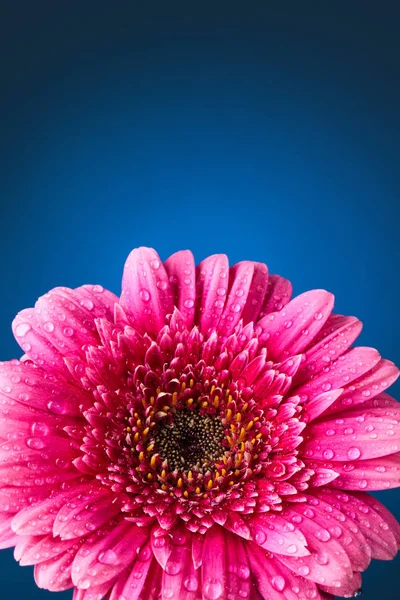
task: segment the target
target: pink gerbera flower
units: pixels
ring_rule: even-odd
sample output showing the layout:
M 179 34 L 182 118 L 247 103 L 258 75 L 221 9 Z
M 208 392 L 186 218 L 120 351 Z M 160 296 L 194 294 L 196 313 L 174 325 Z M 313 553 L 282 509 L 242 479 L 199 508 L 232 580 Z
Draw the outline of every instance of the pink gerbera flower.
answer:
M 57 288 L 40 298 L 33 309 L 22 310 L 13 322 L 14 334 L 25 353 L 21 360 L 0 363 L 0 547 L 15 546 L 15 555 L 22 565 L 34 565 L 37 585 L 55 591 L 74 587 L 74 600 L 156 600 L 160 599 L 201 600 L 304 600 L 359 595 L 361 576 L 372 558 L 392 559 L 400 543 L 400 528 L 393 516 L 365 490 L 386 489 L 400 485 L 400 404 L 383 392 L 397 378 L 399 370 L 370 347 L 350 347 L 362 329 L 357 318 L 332 314 L 334 296 L 323 290 L 310 291 L 291 300 L 291 284 L 260 263 L 242 262 L 230 268 L 225 255 L 211 256 L 196 267 L 190 251 L 177 252 L 163 264 L 154 249 L 135 249 L 126 262 L 120 299 L 99 286 L 86 285 L 77 289 Z

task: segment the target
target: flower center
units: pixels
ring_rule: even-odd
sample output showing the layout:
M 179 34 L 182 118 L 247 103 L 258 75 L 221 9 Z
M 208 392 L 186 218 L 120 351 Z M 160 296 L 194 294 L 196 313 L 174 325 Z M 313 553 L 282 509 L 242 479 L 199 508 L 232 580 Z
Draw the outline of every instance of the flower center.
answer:
M 221 459 L 225 450 L 221 444 L 224 437 L 224 426 L 218 417 L 211 418 L 208 414 L 202 414 L 198 411 L 181 410 L 176 412 L 169 421 L 160 425 L 154 436 L 155 445 L 162 459 L 168 461 L 168 466 L 171 471 L 177 470 L 186 474 L 191 470 L 195 469 L 202 473 L 213 464 L 215 460 Z

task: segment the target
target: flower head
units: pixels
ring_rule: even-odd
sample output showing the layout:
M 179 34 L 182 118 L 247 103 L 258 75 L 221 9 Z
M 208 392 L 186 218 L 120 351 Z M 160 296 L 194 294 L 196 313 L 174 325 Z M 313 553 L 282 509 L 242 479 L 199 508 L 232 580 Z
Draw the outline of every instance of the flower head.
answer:
M 187 250 L 171 256 L 163 265 L 155 250 L 140 248 L 131 252 L 124 270 L 121 299 L 97 285 L 75 289 L 55 288 L 17 316 L 13 325 L 15 337 L 25 353 L 21 360 L 0 363 L 0 547 L 15 546 L 15 555 L 22 565 L 34 564 L 37 584 L 54 592 L 74 587 L 74 600 L 155 600 L 173 598 L 188 600 L 306 600 L 358 595 L 361 584 L 360 574 L 373 558 L 394 558 L 400 542 L 400 528 L 392 515 L 365 491 L 390 488 L 400 485 L 400 405 L 383 391 L 398 377 L 398 369 L 371 348 L 351 347 L 362 327 L 356 318 L 332 314 L 334 296 L 323 290 L 310 291 L 291 300 L 291 284 L 280 276 L 270 275 L 264 263 L 242 262 L 230 268 L 226 256 L 211 256 L 195 267 L 193 256 Z

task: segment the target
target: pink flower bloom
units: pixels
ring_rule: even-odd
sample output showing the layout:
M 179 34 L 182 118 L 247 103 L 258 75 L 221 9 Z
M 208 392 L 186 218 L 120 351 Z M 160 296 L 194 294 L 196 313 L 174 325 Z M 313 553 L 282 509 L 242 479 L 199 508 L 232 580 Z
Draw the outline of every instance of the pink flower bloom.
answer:
M 0 363 L 0 547 L 15 546 L 15 555 L 22 565 L 34 565 L 37 585 L 55 591 L 74 587 L 74 600 L 149 600 L 173 598 L 177 600 L 304 600 L 356 596 L 371 558 L 393 559 L 400 544 L 400 528 L 393 516 L 366 491 L 393 488 L 400 484 L 400 405 L 383 391 L 395 381 L 400 371 L 371 348 L 351 347 L 362 327 L 356 318 L 332 314 L 334 296 L 323 290 L 310 291 L 291 300 L 291 284 L 260 263 L 242 262 L 230 268 L 226 256 L 211 256 L 196 267 L 190 251 L 177 252 L 163 264 L 154 250 L 142 248 L 132 251 L 125 266 L 120 299 L 99 286 L 86 285 L 77 289 L 57 288 L 40 298 L 33 309 L 22 310 L 13 322 L 14 335 L 25 353 L 21 360 Z

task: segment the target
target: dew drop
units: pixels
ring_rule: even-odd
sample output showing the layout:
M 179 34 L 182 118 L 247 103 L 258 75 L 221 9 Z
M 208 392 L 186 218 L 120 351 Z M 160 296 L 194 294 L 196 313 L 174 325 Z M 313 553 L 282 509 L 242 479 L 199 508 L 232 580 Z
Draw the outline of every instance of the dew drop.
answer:
M 82 299 L 80 303 L 81 305 L 81 306 L 90 311 L 93 310 L 94 306 L 94 303 L 89 299 Z
M 330 537 L 331 537 L 329 532 L 325 529 L 321 529 L 315 533 L 315 537 L 320 540 L 324 542 L 329 541 Z
M 261 545 L 266 541 L 267 537 L 265 533 L 263 531 L 259 530 L 258 530 L 255 534 L 254 538 L 257 544 Z
M 205 584 L 203 593 L 205 598 L 209 600 L 218 600 L 222 596 L 223 588 L 221 581 L 209 579 Z
M 118 557 L 116 553 L 114 551 L 109 549 L 100 553 L 98 556 L 98 560 L 101 564 L 110 565 L 115 565 L 118 561 Z
M 238 570 L 238 576 L 243 580 L 247 580 L 250 576 L 250 570 L 247 565 L 243 564 L 240 564 Z
M 58 399 L 56 400 L 52 400 L 47 403 L 47 406 L 48 410 L 49 410 L 55 414 L 64 414 L 66 411 L 66 403 L 62 399 Z
M 31 437 L 33 438 L 29 438 L 26 440 L 26 444 L 29 448 L 37 450 L 43 449 L 46 445 L 41 438 L 37 437 Z
M 192 299 L 186 299 L 184 302 L 184 306 L 189 309 L 193 307 L 194 305 L 194 300 Z
M 166 566 L 165 569 L 166 573 L 170 575 L 175 575 L 179 573 L 182 569 L 182 565 L 181 562 L 175 561 L 169 561 Z
M 328 460 L 333 458 L 334 456 L 334 452 L 332 451 L 334 450 L 328 449 L 323 452 L 323 454 L 324 458 L 328 459 Z
M 140 298 L 145 302 L 147 302 L 150 300 L 151 296 L 148 290 L 144 289 L 142 289 L 139 294 Z
M 184 580 L 184 586 L 188 591 L 193 592 L 197 590 L 198 588 L 198 581 L 195 576 L 190 576 Z
M 355 460 L 359 458 L 361 455 L 361 454 L 360 450 L 356 447 L 350 447 L 348 450 L 347 454 L 348 456 L 351 460 Z
M 68 327 L 64 328 L 63 332 L 66 337 L 72 337 L 74 335 L 74 331 L 71 327 Z
M 18 337 L 24 337 L 26 334 L 31 328 L 31 326 L 27 323 L 22 323 L 18 324 L 15 330 L 15 335 Z
M 49 321 L 44 323 L 43 328 L 46 332 L 50 333 L 54 331 L 55 327 L 53 323 Z
M 281 576 L 274 576 L 271 581 L 272 585 L 276 590 L 280 592 L 284 590 L 285 586 L 285 579 Z

